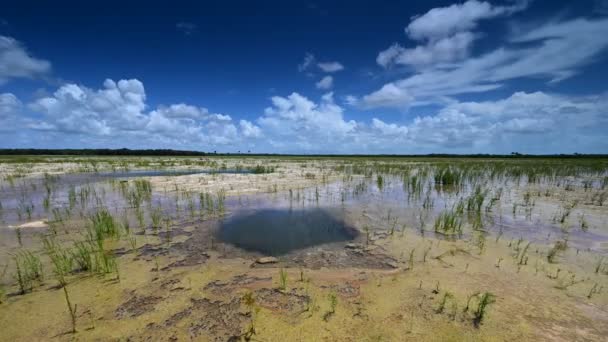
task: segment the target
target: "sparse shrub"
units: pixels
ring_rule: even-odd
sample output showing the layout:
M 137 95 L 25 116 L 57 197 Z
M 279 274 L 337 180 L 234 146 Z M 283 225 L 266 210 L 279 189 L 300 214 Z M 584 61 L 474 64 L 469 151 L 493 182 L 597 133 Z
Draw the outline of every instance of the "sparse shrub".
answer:
M 489 305 L 495 302 L 496 296 L 489 292 L 484 292 L 479 295 L 479 300 L 478 305 L 474 313 L 474 317 L 473 322 L 475 327 L 479 327 L 483 320 L 486 315 L 486 312 Z
M 119 234 L 118 227 L 111 213 L 105 208 L 98 211 L 90 217 L 93 227 L 95 234 L 96 239 L 114 238 L 118 238 Z
M 329 294 L 330 307 L 328 311 L 324 314 L 323 319 L 323 320 L 327 322 L 331 317 L 331 316 L 335 314 L 338 301 L 337 296 L 337 295 L 333 292 Z
M 13 275 L 19 286 L 20 292 L 22 294 L 32 290 L 35 282 L 42 282 L 43 278 L 42 265 L 39 257 L 27 250 L 23 250 L 12 256 L 16 267 L 16 273 Z
M 151 211 L 150 216 L 152 223 L 152 227 L 155 235 L 158 233 L 158 230 L 161 226 L 162 215 L 162 211 L 161 208 L 156 208 Z
M 256 319 L 259 309 L 255 304 L 255 299 L 252 292 L 248 291 L 244 296 L 243 294 L 242 300 L 249 312 L 250 319 L 250 323 L 248 328 L 242 337 L 245 341 L 250 341 L 256 333 L 255 325 Z
M 462 180 L 462 174 L 455 170 L 453 170 L 448 167 L 438 168 L 434 176 L 435 183 L 445 186 L 459 186 Z
M 90 242 L 86 241 L 79 241 L 74 243 L 74 246 L 71 250 L 71 257 L 76 266 L 77 271 L 92 271 L 94 266 L 93 263 L 93 256 L 92 258 L 93 249 Z
M 251 171 L 252 173 L 257 174 L 262 174 L 271 173 L 275 172 L 275 167 L 273 166 L 266 166 L 257 164 L 253 169 L 252 167 Z
M 554 245 L 549 251 L 547 255 L 547 259 L 549 263 L 555 263 L 556 259 L 556 258 L 559 254 L 567 249 L 567 240 L 558 240 Z
M 0 304 L 2 304 L 5 296 L 5 290 L 3 285 L 2 284 L 2 280 L 4 277 L 8 268 L 8 264 L 4 266 L 4 267 L 0 273 Z
M 72 254 L 69 249 L 65 249 L 56 242 L 54 236 L 44 237 L 42 240 L 44 248 L 52 263 L 53 267 L 53 272 L 56 278 L 59 282 L 61 286 L 65 286 L 66 282 L 65 278 L 68 274 L 72 272 L 73 268 L 73 261 Z
M 449 299 L 453 298 L 453 294 L 449 292 L 446 291 L 443 296 L 435 312 L 439 314 L 443 312 L 447 303 Z
M 435 232 L 449 235 L 456 234 L 462 234 L 462 219 L 456 212 L 452 211 L 444 211 L 439 215 L 435 221 L 434 228 Z
M 279 271 L 279 289 L 282 291 L 286 291 L 287 287 L 287 280 L 288 276 L 286 271 L 282 268 Z
M 376 179 L 377 186 L 380 191 L 382 191 L 384 183 L 384 181 L 383 176 L 379 174 L 378 176 L 377 174 L 377 181 Z

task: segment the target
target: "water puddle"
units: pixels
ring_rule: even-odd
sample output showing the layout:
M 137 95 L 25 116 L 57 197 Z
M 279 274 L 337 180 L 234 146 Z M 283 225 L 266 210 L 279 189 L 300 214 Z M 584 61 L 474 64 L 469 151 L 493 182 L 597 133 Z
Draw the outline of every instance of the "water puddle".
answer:
M 357 228 L 362 231 L 367 227 L 372 231 L 397 231 L 405 229 L 421 234 L 433 232 L 433 225 L 440 213 L 454 209 L 457 202 L 467 198 L 473 191 L 471 184 L 456 192 L 449 192 L 427 185 L 421 186 L 426 192 L 417 191 L 400 177 L 386 175 L 381 185 L 372 177 L 350 181 L 336 181 L 304 189 L 227 197 L 225 208 L 231 215 L 219 221 L 219 239 L 244 250 L 271 255 L 280 255 L 296 250 L 329 243 L 348 241 L 355 237 Z M 113 180 L 128 178 L 223 173 L 252 173 L 245 169 L 185 170 L 166 169 L 162 170 L 139 170 L 98 173 L 79 173 L 39 178 L 17 180 L 14 184 L 0 183 L 0 228 L 41 220 L 53 220 L 58 216 L 86 218 L 88 213 L 104 206 L 122 219 L 130 217 L 131 224 L 136 225 L 133 204 L 129 202 L 129 189 L 133 184 Z M 547 220 L 539 208 L 534 209 L 534 219 L 525 219 L 520 210 L 515 218 L 510 212 L 512 207 L 502 206 L 485 212 L 483 230 L 495 234 L 504 234 L 507 239 L 524 239 L 539 243 L 551 244 L 556 239 L 568 239 L 572 247 L 605 251 L 606 247 L 596 241 L 606 241 L 606 233 L 597 230 L 583 231 L 575 227 L 576 221 L 572 222 L 566 237 L 560 226 Z M 192 193 L 186 197 L 178 193 L 153 191 L 142 206 L 147 222 L 153 208 L 162 209 L 164 215 L 179 218 L 205 216 L 209 210 L 208 203 L 202 203 L 198 193 Z M 463 215 L 465 233 L 456 237 L 469 240 L 472 223 L 469 215 Z M 499 185 L 509 188 L 509 183 Z M 215 201 L 217 194 L 210 194 Z
M 241 214 L 229 217 L 222 221 L 218 233 L 219 239 L 245 250 L 275 256 L 286 254 L 293 251 L 323 244 L 348 241 L 354 239 L 358 234 L 356 229 L 347 225 L 339 214 L 330 211 L 317 208 L 310 209 L 264 209 L 246 214 Z
M 144 177 L 174 176 L 176 176 L 199 174 L 248 174 L 253 172 L 249 170 L 222 169 L 220 170 L 134 170 L 126 171 L 106 172 L 93 174 L 93 176 L 104 178 L 121 178 Z
M 247 169 L 189 169 L 183 170 L 166 169 L 162 170 L 133 170 L 106 172 L 74 173 L 24 179 L 18 179 L 12 182 L 0 182 L 0 224 L 16 225 L 35 219 L 45 219 L 49 217 L 51 209 L 55 207 L 64 208 L 69 205 L 70 191 L 73 197 L 72 201 L 76 199 L 80 202 L 80 194 L 84 191 L 93 195 L 88 200 L 96 203 L 90 203 L 97 207 L 97 198 L 120 207 L 125 207 L 125 200 L 119 192 L 117 187 L 112 185 L 113 182 L 136 178 L 149 177 L 170 177 L 201 174 L 248 174 L 253 172 Z M 159 203 L 164 199 L 158 194 L 154 194 L 154 200 Z

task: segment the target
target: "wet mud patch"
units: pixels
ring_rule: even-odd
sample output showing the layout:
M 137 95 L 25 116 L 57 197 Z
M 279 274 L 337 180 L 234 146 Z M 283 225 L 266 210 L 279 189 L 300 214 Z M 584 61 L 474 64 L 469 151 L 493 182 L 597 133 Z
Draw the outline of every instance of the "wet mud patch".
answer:
M 346 283 L 341 285 L 333 285 L 329 287 L 339 295 L 345 298 L 355 298 L 359 296 L 360 292 L 360 287 L 358 284 L 354 284 L 349 282 Z
M 234 276 L 231 280 L 227 281 L 216 280 L 211 282 L 204 286 L 204 291 L 208 291 L 217 295 L 222 295 L 247 286 L 251 286 L 255 284 L 265 283 L 272 282 L 272 277 L 262 277 L 252 276 L 245 274 Z
M 295 289 L 290 292 L 286 292 L 275 289 L 262 288 L 254 292 L 256 303 L 265 308 L 283 313 L 298 314 L 306 311 L 310 298 L 309 296 L 302 294 L 298 294 Z
M 118 307 L 115 312 L 115 318 L 119 319 L 132 318 L 137 317 L 148 312 L 153 310 L 156 305 L 163 300 L 163 297 L 155 296 L 141 296 L 135 295 L 125 302 Z
M 195 246 L 195 240 L 191 241 L 189 239 L 184 242 L 174 243 L 169 246 L 163 244 L 161 245 L 146 244 L 138 249 L 138 255 L 137 259 L 144 257 L 148 257 L 169 256 L 173 259 L 179 259 L 165 266 L 161 270 L 165 271 L 175 267 L 185 267 L 199 265 L 206 263 L 210 256 L 207 252 L 208 249 L 203 246 Z
M 304 267 L 312 269 L 319 269 L 323 267 L 328 268 L 354 268 L 384 269 L 388 270 L 398 268 L 398 260 L 386 254 L 379 248 L 373 249 L 367 248 L 363 246 L 357 245 L 354 247 L 349 247 L 338 250 L 328 250 L 317 253 L 299 253 L 293 256 L 287 264 L 292 264 L 299 267 Z
M 203 287 L 204 291 L 213 293 L 217 295 L 227 292 L 227 288 L 230 284 L 228 282 L 224 282 L 220 280 L 214 280 Z
M 332 268 L 340 269 L 349 268 L 361 268 L 389 270 L 399 268 L 398 260 L 390 255 L 382 248 L 378 246 L 365 246 L 358 244 L 349 243 L 345 245 L 329 245 L 322 248 L 313 248 L 296 251 L 280 257 L 274 262 L 262 262 L 256 261 L 251 264 L 251 268 L 301 267 L 309 269 Z M 228 258 L 235 257 L 246 258 L 250 256 L 238 252 L 234 255 L 228 250 L 224 250 L 222 257 Z
M 182 291 L 186 289 L 182 284 L 180 280 L 175 278 L 171 278 L 161 282 L 159 288 L 164 291 L 174 292 L 177 291 Z
M 164 327 L 174 327 L 181 324 L 185 320 L 192 320 L 187 329 L 191 339 L 196 340 L 207 338 L 211 341 L 224 341 L 237 340 L 242 333 L 243 328 L 248 319 L 248 315 L 240 312 L 240 299 L 236 298 L 228 302 L 214 301 L 205 298 L 203 299 L 191 299 L 191 304 L 188 308 L 173 315 L 162 323 Z
M 209 251 L 215 250 L 216 248 L 211 230 L 210 224 L 204 224 L 199 226 L 196 226 L 194 230 L 182 235 L 187 236 L 187 239 L 183 241 L 172 243 L 168 249 L 170 250 L 171 254 L 179 259 L 165 268 L 194 266 L 206 263 L 210 257 Z
M 161 245 L 155 245 L 147 243 L 142 246 L 138 248 L 138 257 L 147 256 L 161 256 L 168 255 L 169 251 L 165 246 Z
M 241 274 L 234 277 L 233 278 L 231 282 L 232 285 L 238 285 L 242 286 L 260 282 L 265 282 L 272 281 L 272 277 L 264 277 L 250 276 L 246 274 Z
M 452 248 L 447 251 L 440 254 L 432 257 L 432 258 L 440 263 L 443 267 L 448 268 L 454 267 L 454 260 L 461 259 L 461 260 L 472 261 L 479 260 L 479 257 L 474 256 L 468 251 L 464 249 L 460 248 Z
M 192 232 L 184 230 L 183 228 L 172 226 L 170 230 L 161 230 L 156 233 L 157 236 L 164 241 L 169 241 L 169 242 L 177 237 L 181 236 L 185 236 L 187 237 L 192 235 Z
M 162 270 L 167 270 L 171 268 L 178 267 L 185 267 L 199 265 L 203 264 L 211 257 L 205 252 L 201 252 L 199 253 L 186 255 L 185 257 L 168 265 L 168 266 L 162 268 Z

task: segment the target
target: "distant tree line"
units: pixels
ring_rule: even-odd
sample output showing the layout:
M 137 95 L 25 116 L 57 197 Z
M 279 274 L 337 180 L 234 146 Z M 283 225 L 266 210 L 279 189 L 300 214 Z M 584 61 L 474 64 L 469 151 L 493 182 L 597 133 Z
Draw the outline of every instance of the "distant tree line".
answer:
M 125 148 L 120 149 L 0 149 L 0 155 L 66 155 L 89 156 L 204 156 L 209 155 L 209 153 L 196 151 L 189 151 L 166 149 L 138 149 L 134 150 Z
M 131 149 L 124 148 L 120 149 L 0 149 L 0 155 L 59 155 L 94 156 L 229 156 L 292 157 L 329 157 L 356 158 L 360 157 L 377 158 L 482 158 L 608 158 L 608 154 L 582 154 L 578 153 L 570 154 L 524 154 L 516 152 L 509 154 L 290 154 L 268 153 L 226 153 L 208 152 L 165 149 Z

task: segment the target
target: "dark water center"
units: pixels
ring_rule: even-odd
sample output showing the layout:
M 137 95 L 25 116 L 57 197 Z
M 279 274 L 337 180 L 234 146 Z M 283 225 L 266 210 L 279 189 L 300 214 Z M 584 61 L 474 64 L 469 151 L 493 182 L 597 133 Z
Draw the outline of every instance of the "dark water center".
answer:
M 246 250 L 257 252 L 272 256 L 282 255 L 292 251 L 305 248 L 328 243 L 352 240 L 359 234 L 355 228 L 347 226 L 343 220 L 325 210 L 315 208 L 298 210 L 282 209 L 263 209 L 250 214 L 238 215 L 227 219 L 222 222 L 218 233 L 220 240 Z

